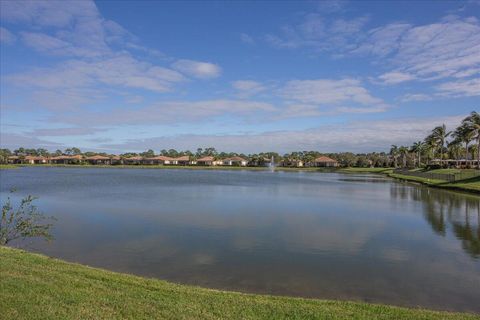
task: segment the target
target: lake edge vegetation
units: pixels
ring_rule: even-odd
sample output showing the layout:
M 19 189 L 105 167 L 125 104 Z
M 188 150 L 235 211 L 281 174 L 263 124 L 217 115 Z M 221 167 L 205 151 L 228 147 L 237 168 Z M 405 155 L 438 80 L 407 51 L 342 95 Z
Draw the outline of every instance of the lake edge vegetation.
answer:
M 127 319 L 149 318 L 176 319 L 217 319 L 221 318 L 236 319 L 343 319 L 347 318 L 364 319 L 478 319 L 478 315 L 392 306 L 359 302 L 310 299 L 231 292 L 176 284 L 160 280 L 113 272 L 72 263 L 17 249 L 0 246 L 0 272 L 2 280 L 0 284 L 0 307 L 3 315 L 10 319 L 78 319 L 85 318 L 108 319 L 118 318 Z

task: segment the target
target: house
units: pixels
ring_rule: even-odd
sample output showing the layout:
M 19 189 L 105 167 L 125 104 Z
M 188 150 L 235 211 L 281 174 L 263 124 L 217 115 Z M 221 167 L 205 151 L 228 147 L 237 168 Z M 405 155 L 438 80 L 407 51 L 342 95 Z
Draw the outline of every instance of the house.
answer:
M 129 165 L 139 165 L 143 163 L 143 158 L 139 156 L 134 156 L 132 157 L 124 158 L 123 161 L 124 164 Z
M 94 155 L 96 156 L 91 156 L 84 159 L 90 164 L 97 165 L 110 165 L 111 163 L 111 158 L 106 156 L 98 155 Z
M 339 163 L 335 160 L 326 156 L 320 156 L 313 161 L 313 166 L 318 167 L 338 167 L 339 165 Z
M 143 160 L 143 164 L 154 165 L 167 165 L 172 164 L 173 158 L 165 156 L 156 156 L 154 157 L 146 158 Z
M 111 157 L 111 164 L 114 165 L 122 165 L 123 163 L 123 159 L 119 156 L 116 155 Z
M 46 157 L 40 156 L 26 156 L 23 161 L 24 163 L 33 164 L 44 164 L 48 163 L 48 159 Z
M 50 163 L 57 164 L 76 164 L 81 163 L 83 159 L 81 155 L 60 155 L 62 156 L 58 156 L 50 158 Z
M 173 158 L 172 160 L 172 164 L 179 165 L 189 165 L 190 163 L 190 157 L 188 156 L 180 156 L 182 157 Z
M 271 166 L 272 162 L 272 160 L 271 158 L 267 158 L 263 157 L 261 158 L 255 158 L 251 159 L 248 163 L 248 166 L 252 166 L 257 167 L 261 166 L 262 167 L 267 167 Z M 275 164 L 274 161 L 273 164 Z
M 213 156 L 208 156 L 204 157 L 197 159 L 196 164 L 198 165 L 205 166 L 209 166 L 216 165 L 216 162 Z
M 287 159 L 282 161 L 281 166 L 286 167 L 303 167 L 304 165 L 303 161 L 298 159 Z
M 19 156 L 9 156 L 7 159 L 7 163 L 12 164 L 17 164 L 21 163 L 21 160 Z
M 232 157 L 221 160 L 222 165 L 227 166 L 247 166 L 248 162 L 247 160 L 237 156 L 233 157 Z

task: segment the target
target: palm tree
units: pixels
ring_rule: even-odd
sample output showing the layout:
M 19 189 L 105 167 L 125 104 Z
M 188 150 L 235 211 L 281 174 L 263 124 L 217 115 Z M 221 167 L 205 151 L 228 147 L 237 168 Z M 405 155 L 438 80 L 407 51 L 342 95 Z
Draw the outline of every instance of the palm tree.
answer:
M 465 160 L 468 161 L 469 155 L 469 144 L 472 139 L 473 141 L 474 133 L 471 129 L 470 129 L 466 123 L 462 123 L 462 125 L 456 128 L 456 129 L 453 134 L 455 140 L 461 141 L 461 142 L 465 143 Z
M 415 162 L 416 164 L 417 162 L 419 168 L 421 165 L 421 154 L 424 149 L 424 142 L 420 141 L 418 141 L 414 143 L 411 148 L 411 152 L 415 153 L 417 156 Z
M 462 125 L 466 125 L 466 130 L 471 134 L 471 138 L 477 140 L 477 165 L 480 170 L 480 114 L 475 111 L 472 111 L 470 115 L 462 121 Z
M 458 166 L 458 160 L 460 156 L 462 147 L 462 140 L 454 135 L 456 131 L 451 135 L 455 137 L 455 138 L 448 143 L 447 147 L 449 151 L 451 157 L 457 160 L 456 162 L 457 168 Z
M 443 159 L 443 154 L 445 147 L 445 142 L 448 136 L 452 133 L 451 131 L 447 131 L 445 124 L 443 124 L 440 126 L 435 127 L 432 131 L 432 135 L 438 144 L 440 149 L 440 159 Z
M 395 169 L 396 167 L 397 169 L 397 159 L 399 154 L 399 150 L 397 146 L 396 145 L 392 145 L 390 151 L 390 155 L 393 159 Z
M 425 138 L 424 143 L 424 148 L 427 153 L 427 158 L 429 159 L 433 159 L 434 157 L 435 150 L 437 147 L 437 143 L 434 136 L 431 134 Z
M 407 167 L 407 159 L 409 151 L 407 147 L 403 146 L 400 146 L 398 149 L 398 151 L 402 158 L 402 166 L 403 168 Z

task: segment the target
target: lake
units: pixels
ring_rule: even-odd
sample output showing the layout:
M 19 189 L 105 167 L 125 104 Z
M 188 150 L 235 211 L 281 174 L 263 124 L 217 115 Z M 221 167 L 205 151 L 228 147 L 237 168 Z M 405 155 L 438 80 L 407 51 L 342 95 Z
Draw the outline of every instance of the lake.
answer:
M 17 189 L 14 200 L 29 194 L 38 196 L 37 205 L 45 214 L 56 216 L 53 242 L 33 241 L 21 242 L 14 245 L 66 260 L 103 268 L 182 283 L 237 291 L 333 299 L 344 299 L 448 310 L 480 312 L 480 197 L 400 182 L 378 175 L 296 172 L 203 170 L 27 167 L 13 170 L 0 170 L 0 188 L 2 203 L 13 186 Z

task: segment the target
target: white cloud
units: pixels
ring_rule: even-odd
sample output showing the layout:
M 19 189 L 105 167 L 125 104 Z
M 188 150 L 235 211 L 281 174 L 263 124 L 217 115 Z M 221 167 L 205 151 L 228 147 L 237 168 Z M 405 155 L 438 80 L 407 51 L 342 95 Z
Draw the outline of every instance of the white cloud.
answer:
M 408 81 L 415 79 L 413 75 L 406 73 L 401 72 L 397 72 L 393 71 L 395 72 L 390 72 L 382 74 L 379 78 L 384 84 L 396 84 Z
M 190 122 L 215 118 L 220 116 L 233 115 L 245 119 L 257 119 L 261 117 L 265 117 L 277 110 L 274 106 L 268 103 L 252 101 L 238 100 L 207 100 L 203 101 L 173 101 L 156 103 L 143 108 L 117 109 L 114 113 L 108 112 L 90 112 L 84 111 L 78 114 L 72 115 L 56 115 L 52 120 L 56 122 L 69 123 L 81 126 L 86 125 L 104 126 L 105 125 L 139 125 L 170 124 Z
M 437 23 L 415 26 L 408 24 L 390 24 L 371 31 L 367 40 L 360 44 L 354 52 L 368 53 L 389 59 L 396 68 L 396 73 L 406 73 L 420 79 L 430 80 L 444 78 L 452 76 L 468 76 L 476 73 L 480 64 L 480 24 L 477 18 L 461 18 L 454 16 L 447 16 Z
M 467 96 L 480 96 L 480 77 L 475 79 L 466 80 L 460 81 L 455 81 L 443 83 L 435 87 L 439 92 L 439 95 L 444 96 L 458 97 Z
M 237 80 L 232 83 L 233 88 L 236 89 L 241 97 L 248 97 L 256 94 L 266 90 L 267 88 L 261 83 L 256 81 L 250 80 Z
M 353 45 L 361 35 L 361 31 L 368 21 L 370 19 L 366 16 L 349 19 L 335 18 L 319 13 L 310 13 L 302 16 L 302 21 L 295 25 L 287 25 L 281 28 L 281 32 L 279 35 L 275 34 L 266 34 L 265 40 L 274 46 L 281 48 L 289 48 L 310 47 L 317 51 L 328 51 L 340 49 L 344 50 L 348 48 L 353 49 Z
M 42 128 L 36 129 L 30 132 L 26 133 L 26 135 L 31 136 L 39 137 L 54 136 L 62 136 L 60 137 L 69 136 L 77 136 L 92 135 L 96 133 L 106 131 L 107 129 L 96 128 L 84 127 L 68 127 L 66 128 Z
M 119 54 L 101 60 L 95 61 L 73 60 L 67 61 L 53 68 L 39 68 L 27 73 L 13 75 L 8 78 L 18 85 L 28 85 L 46 89 L 72 88 L 93 87 L 99 84 L 106 84 L 112 86 L 143 89 L 160 92 L 165 92 L 171 90 L 172 84 L 186 80 L 183 76 L 176 71 L 140 61 L 127 54 Z
M 255 40 L 249 35 L 245 33 L 241 33 L 240 36 L 240 40 L 245 43 L 248 44 L 254 44 L 255 42 Z
M 70 25 L 77 17 L 90 18 L 94 18 L 98 16 L 98 11 L 94 3 L 90 1 L 63 1 L 59 0 L 43 1 L 32 0 L 30 1 L 0 1 L 0 16 L 2 20 L 10 22 L 19 22 L 31 24 L 35 26 L 46 27 L 65 27 Z
M 32 136 L 28 136 L 20 134 L 0 132 L 0 148 L 6 148 L 15 149 L 21 146 L 28 148 L 36 148 L 40 147 L 49 148 L 57 148 L 63 146 L 62 144 L 37 138 L 38 137 Z
M 407 94 L 400 98 L 402 102 L 423 101 L 429 101 L 433 99 L 432 97 L 426 94 L 418 93 L 414 93 L 416 94 Z
M 458 125 L 465 116 L 458 116 L 431 118 L 418 118 L 383 120 L 364 122 L 355 122 L 323 126 L 318 128 L 305 130 L 276 131 L 252 134 L 237 134 L 211 135 L 191 134 L 159 137 L 143 139 L 130 139 L 120 143 L 104 145 L 101 147 L 119 150 L 144 150 L 148 148 L 160 149 L 165 148 L 174 148 L 184 150 L 193 150 L 200 146 L 212 146 L 220 150 L 233 151 L 249 153 L 271 150 L 282 152 L 288 152 L 302 150 L 319 150 L 323 152 L 351 151 L 355 152 L 378 151 L 387 151 L 391 144 L 404 145 L 410 145 L 415 141 L 423 139 L 430 130 L 439 123 L 445 123 L 450 129 Z
M 213 78 L 220 76 L 222 69 L 217 65 L 212 63 L 189 60 L 178 60 L 172 64 L 173 68 L 187 75 L 195 77 L 204 79 Z
M 322 105 L 335 105 L 347 103 L 351 103 L 357 105 L 370 106 L 375 105 L 377 106 L 386 104 L 381 99 L 374 97 L 362 86 L 360 80 L 346 78 L 339 80 L 324 79 L 308 80 L 295 80 L 287 82 L 285 86 L 280 91 L 280 95 L 286 99 L 290 99 L 299 101 L 303 103 Z
M 15 35 L 12 33 L 7 29 L 3 27 L 0 27 L 0 43 L 3 43 L 8 44 L 13 43 L 16 39 Z

